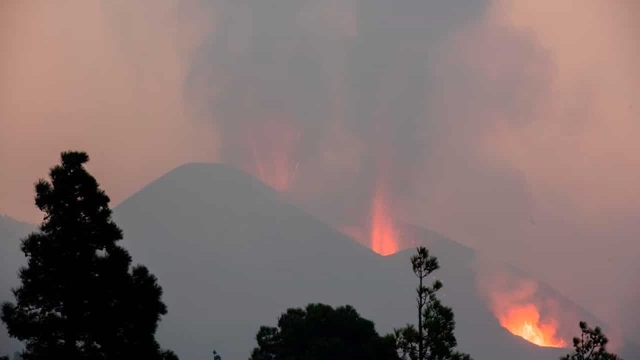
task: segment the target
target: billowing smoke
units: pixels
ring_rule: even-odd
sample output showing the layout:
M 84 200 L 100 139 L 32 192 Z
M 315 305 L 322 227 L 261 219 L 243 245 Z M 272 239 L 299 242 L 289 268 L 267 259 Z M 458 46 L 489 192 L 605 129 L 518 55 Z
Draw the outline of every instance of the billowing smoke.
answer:
M 311 209 L 332 218 L 333 223 L 366 221 L 374 192 L 383 187 L 390 211 L 398 219 L 432 227 L 472 246 L 519 264 L 575 297 L 583 297 L 586 304 L 611 320 L 609 296 L 587 296 L 577 275 L 597 281 L 599 285 L 619 292 L 625 290 L 622 284 L 608 279 L 625 277 L 612 262 L 628 264 L 639 250 L 634 241 L 637 210 L 637 143 L 634 138 L 638 109 L 632 101 L 639 82 L 633 60 L 637 55 L 628 3 L 588 1 L 577 7 L 572 1 L 527 3 L 497 0 L 472 2 L 404 1 L 390 6 L 385 1 L 303 2 L 216 2 L 217 25 L 195 56 L 187 88 L 187 96 L 221 132 L 221 159 L 280 185 Z M 580 260 L 592 264 L 586 269 L 573 268 Z
M 620 308 L 630 292 L 628 280 L 640 249 L 637 242 L 640 164 L 638 134 L 640 108 L 635 102 L 640 89 L 637 1 L 631 0 L 598 1 L 436 0 L 363 0 L 300 1 L 162 0 L 152 6 L 123 1 L 69 1 L 61 5 L 16 1 L 2 2 L 0 49 L 11 56 L 0 57 L 0 167 L 0 183 L 11 190 L 0 192 L 1 210 L 31 219 L 31 184 L 63 149 L 78 147 L 91 152 L 95 172 L 117 202 L 157 176 L 183 162 L 200 160 L 225 162 L 255 175 L 337 226 L 357 226 L 370 221 L 372 199 L 383 199 L 384 210 L 399 222 L 411 222 L 431 228 L 492 255 L 516 264 L 612 322 L 624 323 Z
M 520 248 L 520 255 L 507 255 L 528 269 L 537 268 L 536 272 L 616 325 L 627 315 L 606 303 L 623 301 L 631 289 L 626 281 L 633 276 L 631 270 L 640 250 L 637 245 L 638 200 L 637 181 L 640 177 L 640 167 L 636 137 L 640 112 L 634 101 L 640 88 L 640 73 L 638 67 L 637 19 L 637 3 L 624 1 L 603 2 L 593 1 L 580 2 L 579 9 L 573 1 L 556 2 L 546 1 L 532 2 L 494 1 L 483 23 L 470 29 L 468 38 L 476 39 L 498 27 L 519 33 L 539 50 L 518 62 L 520 71 L 529 75 L 529 81 L 513 76 L 513 68 L 506 66 L 478 71 L 493 79 L 504 80 L 489 82 L 489 89 L 510 91 L 529 106 L 510 114 L 491 106 L 486 118 L 494 120 L 479 133 L 477 150 L 496 166 L 511 168 L 522 179 L 532 200 L 530 220 L 522 222 L 520 226 L 504 226 L 499 237 L 513 244 L 532 244 L 526 253 Z M 503 53 L 507 57 L 515 53 L 508 43 L 502 42 L 496 47 L 479 45 L 482 50 L 471 53 L 464 47 L 463 53 L 490 56 Z M 611 290 L 596 292 L 590 296 L 579 289 L 587 281 Z M 551 266 L 539 266 L 542 258 L 546 259 Z M 589 264 L 580 270 L 575 269 L 578 263 Z
M 482 15 L 483 4 L 455 1 L 448 4 L 410 1 L 391 6 L 385 1 L 332 1 L 319 4 L 313 1 L 237 2 L 218 1 L 215 12 L 220 14 L 216 27 L 195 56 L 187 89 L 188 96 L 200 113 L 205 112 L 221 133 L 221 159 L 267 180 L 272 179 L 276 188 L 289 183 L 288 190 L 309 207 L 338 221 L 366 222 L 375 191 L 384 191 L 388 207 L 395 213 L 403 213 L 415 199 L 415 194 L 423 185 L 423 173 L 429 166 L 431 141 L 439 137 L 442 121 L 433 116 L 435 84 L 442 81 L 438 66 L 448 38 L 458 27 Z M 279 179 L 289 173 L 290 181 Z M 287 171 L 280 169 L 285 165 L 291 168 Z

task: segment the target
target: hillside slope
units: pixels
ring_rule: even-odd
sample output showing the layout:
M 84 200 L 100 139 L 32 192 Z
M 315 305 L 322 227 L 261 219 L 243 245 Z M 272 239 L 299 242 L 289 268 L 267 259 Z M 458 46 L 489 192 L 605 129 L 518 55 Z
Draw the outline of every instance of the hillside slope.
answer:
M 164 346 L 174 349 L 185 359 L 208 359 L 212 348 L 216 348 L 228 360 L 246 359 L 255 344 L 254 337 L 260 325 L 275 323 L 278 316 L 289 307 L 315 302 L 354 305 L 362 315 L 375 321 L 379 331 L 385 333 L 415 320 L 414 290 L 416 285 L 409 263 L 410 250 L 387 257 L 381 257 L 295 207 L 283 201 L 278 193 L 243 173 L 220 165 L 191 164 L 178 168 L 145 188 L 115 209 L 116 220 L 125 232 L 125 242 L 136 262 L 144 263 L 159 277 L 170 312 L 162 322 L 159 336 Z M 475 287 L 472 250 L 440 238 L 435 242 L 432 234 L 426 240 L 443 265 L 437 276 L 445 282 L 442 299 L 455 309 L 461 350 L 472 352 L 476 360 L 510 359 L 539 360 L 557 358 L 564 350 L 537 347 L 509 333 L 500 326 Z M 413 229 L 418 236 L 422 230 Z
M 36 228 L 31 225 L 17 221 L 7 216 L 0 215 L 0 303 L 13 299 L 11 292 L 11 288 L 18 285 L 17 271 L 25 262 L 24 256 L 20 250 L 20 240 Z M 0 356 L 12 353 L 19 350 L 20 344 L 16 341 L 9 338 L 5 327 L 0 324 Z
M 254 337 L 260 325 L 276 324 L 277 317 L 289 307 L 303 306 L 310 302 L 322 302 L 334 305 L 352 304 L 365 317 L 374 320 L 380 333 L 386 333 L 415 320 L 414 290 L 416 285 L 409 263 L 410 249 L 385 258 L 378 255 L 284 200 L 281 195 L 250 176 L 222 165 L 192 164 L 178 168 L 149 185 L 114 209 L 115 221 L 123 228 L 125 236 L 123 243 L 131 252 L 135 263 L 146 264 L 159 278 L 170 313 L 162 320 L 158 335 L 163 346 L 174 350 L 185 360 L 209 359 L 213 347 L 227 360 L 246 360 L 255 343 Z M 473 250 L 451 241 L 437 233 L 405 224 L 401 232 L 412 245 L 426 245 L 439 259 L 442 267 L 435 276 L 445 282 L 440 298 L 456 312 L 457 334 L 461 350 L 471 353 L 476 360 L 543 360 L 556 359 L 567 350 L 537 347 L 503 329 L 492 312 L 486 298 L 478 292 L 478 259 Z M 0 301 L 10 299 L 10 287 L 17 285 L 16 270 L 25 262 L 18 241 L 36 227 L 0 216 Z M 538 290 L 547 298 L 551 298 L 580 319 L 597 322 L 592 316 L 542 283 Z M 0 354 L 17 351 L 19 344 L 8 338 L 3 327 L 0 331 Z M 508 268 L 510 273 L 523 277 L 516 268 Z M 569 324 L 574 335 L 578 322 Z

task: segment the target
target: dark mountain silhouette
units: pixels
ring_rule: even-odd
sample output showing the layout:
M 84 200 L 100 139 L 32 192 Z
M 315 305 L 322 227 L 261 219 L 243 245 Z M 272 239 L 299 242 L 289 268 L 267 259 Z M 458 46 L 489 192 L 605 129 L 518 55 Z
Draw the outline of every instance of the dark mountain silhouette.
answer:
M 163 346 L 174 349 L 183 358 L 207 360 L 213 347 L 228 360 L 246 359 L 255 344 L 254 337 L 260 325 L 274 323 L 277 316 L 288 308 L 318 302 L 334 305 L 352 304 L 365 317 L 374 320 L 380 333 L 389 332 L 415 319 L 414 280 L 409 263 L 410 249 L 386 258 L 378 255 L 284 200 L 280 194 L 248 175 L 222 165 L 193 164 L 180 167 L 143 189 L 115 209 L 115 220 L 125 231 L 125 244 L 136 260 L 146 264 L 159 277 L 169 309 L 158 335 Z M 567 351 L 559 349 L 540 348 L 512 335 L 500 326 L 475 287 L 474 252 L 435 233 L 408 225 L 402 233 L 411 233 L 412 241 L 427 245 L 443 266 L 436 276 L 445 282 L 441 299 L 455 310 L 460 350 L 471 353 L 476 360 L 513 359 L 532 360 L 557 358 Z M 566 300 L 560 300 L 574 307 L 576 313 L 588 319 L 593 318 Z
M 12 300 L 11 288 L 19 284 L 17 275 L 19 267 L 23 266 L 26 262 L 23 254 L 20 250 L 20 240 L 36 228 L 32 225 L 17 221 L 5 215 L 0 215 L 0 303 L 10 300 Z M 0 323 L 0 356 L 12 353 L 20 349 L 20 344 L 15 340 L 9 338 L 6 328 Z
M 275 323 L 278 316 L 291 307 L 303 307 L 311 301 L 335 305 L 352 304 L 363 317 L 373 320 L 379 333 L 386 333 L 415 320 L 415 283 L 409 261 L 412 249 L 387 257 L 380 256 L 286 201 L 282 195 L 245 173 L 222 165 L 192 164 L 176 169 L 149 185 L 114 209 L 114 220 L 124 231 L 123 245 L 129 250 L 135 261 L 146 265 L 159 279 L 169 313 L 163 318 L 157 336 L 162 346 L 175 350 L 182 359 L 202 360 L 209 359 L 214 348 L 227 360 L 247 359 L 255 344 L 255 337 L 260 325 Z M 401 230 L 406 246 L 426 245 L 440 261 L 441 269 L 435 274 L 445 285 L 440 298 L 455 310 L 459 350 L 470 353 L 477 360 L 515 359 L 530 360 L 556 359 L 568 350 L 537 347 L 503 329 L 476 288 L 476 252 L 434 232 L 406 224 Z M 0 218 L 0 237 L 3 247 L 0 295 L 3 300 L 10 296 L 9 287 L 17 284 L 16 270 L 25 261 L 17 241 L 34 227 Z M 590 315 L 542 284 L 540 289 L 589 323 L 600 323 Z M 0 332 L 0 349 L 10 354 L 18 344 L 6 340 L 4 327 Z M 516 275 L 518 269 L 509 268 Z M 568 325 L 577 329 L 577 323 Z

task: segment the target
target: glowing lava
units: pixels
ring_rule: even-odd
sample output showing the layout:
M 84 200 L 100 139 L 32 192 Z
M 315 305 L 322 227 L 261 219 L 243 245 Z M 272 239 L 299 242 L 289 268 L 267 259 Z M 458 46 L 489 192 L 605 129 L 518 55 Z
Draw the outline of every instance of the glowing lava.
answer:
M 295 180 L 298 171 L 299 163 L 294 160 L 294 154 L 300 139 L 300 132 L 297 132 L 284 121 L 277 119 L 273 120 L 265 120 L 258 129 L 252 128 L 249 132 L 249 143 L 254 165 L 251 172 L 264 183 L 281 192 L 289 190 Z
M 498 320 L 500 325 L 511 333 L 541 347 L 565 348 L 567 344 L 563 337 L 567 335 L 566 328 L 561 327 L 560 321 L 567 322 L 570 317 L 572 324 L 575 317 L 573 313 L 560 305 L 551 293 L 539 289 L 538 283 L 534 280 L 515 274 L 505 265 L 479 258 L 476 264 L 476 285 L 479 291 L 485 296 L 492 311 Z
M 527 304 L 525 305 L 517 306 L 507 309 L 499 315 L 499 320 L 501 325 L 513 334 L 521 337 L 530 342 L 539 346 L 561 348 L 567 345 L 562 339 L 557 338 L 556 333 L 557 326 L 554 321 L 544 324 L 540 322 L 540 313 L 534 304 Z
M 371 219 L 370 241 L 372 250 L 381 255 L 386 256 L 398 252 L 398 242 L 399 236 L 392 217 L 389 213 L 383 191 L 377 191 L 373 199 Z

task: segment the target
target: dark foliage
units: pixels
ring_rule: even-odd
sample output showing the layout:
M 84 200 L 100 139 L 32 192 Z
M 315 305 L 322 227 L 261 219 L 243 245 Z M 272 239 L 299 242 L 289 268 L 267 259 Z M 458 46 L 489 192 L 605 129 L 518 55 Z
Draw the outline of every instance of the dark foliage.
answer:
M 606 351 L 606 346 L 609 340 L 607 338 L 599 327 L 593 329 L 588 327 L 587 322 L 580 322 L 581 336 L 573 339 L 574 352 L 561 358 L 561 360 L 623 360 L 618 356 Z
M 218 354 L 216 350 L 213 350 L 213 360 L 222 360 L 221 356 Z
M 402 359 L 415 360 L 471 360 L 471 356 L 455 351 L 457 341 L 454 333 L 455 327 L 454 314 L 451 308 L 445 306 L 437 299 L 436 294 L 444 285 L 439 281 L 435 281 L 431 286 L 424 286 L 424 279 L 440 268 L 436 257 L 430 255 L 428 250 L 423 247 L 418 247 L 416 255 L 411 257 L 413 272 L 419 280 L 419 284 L 417 288 L 418 328 L 413 325 L 408 325 L 404 328 L 396 329 L 394 337 L 399 355 Z
M 334 308 L 330 306 L 321 304 L 310 304 L 304 309 L 290 309 L 280 317 L 277 327 L 261 327 L 257 335 L 258 347 L 254 349 L 250 359 L 255 360 L 322 360 L 326 359 L 339 360 L 397 360 L 394 339 L 390 337 L 380 337 L 375 329 L 374 323 L 361 317 L 353 307 L 349 306 Z
M 41 179 L 37 184 L 35 203 L 45 216 L 39 230 L 23 240 L 21 248 L 27 258 L 27 266 L 19 270 L 21 286 L 13 290 L 16 302 L 2 304 L 1 317 L 11 336 L 23 342 L 26 347 L 22 357 L 26 360 L 55 359 L 93 360 L 130 359 L 178 359 L 172 352 L 161 350 L 154 336 L 161 315 L 168 311 L 161 300 L 162 290 L 155 277 L 143 266 L 131 267 L 131 258 L 126 250 L 116 244 L 122 237 L 122 232 L 111 219 L 108 196 L 100 189 L 96 180 L 83 167 L 90 159 L 85 152 L 66 152 L 61 155 L 61 164 L 50 170 L 50 182 Z

